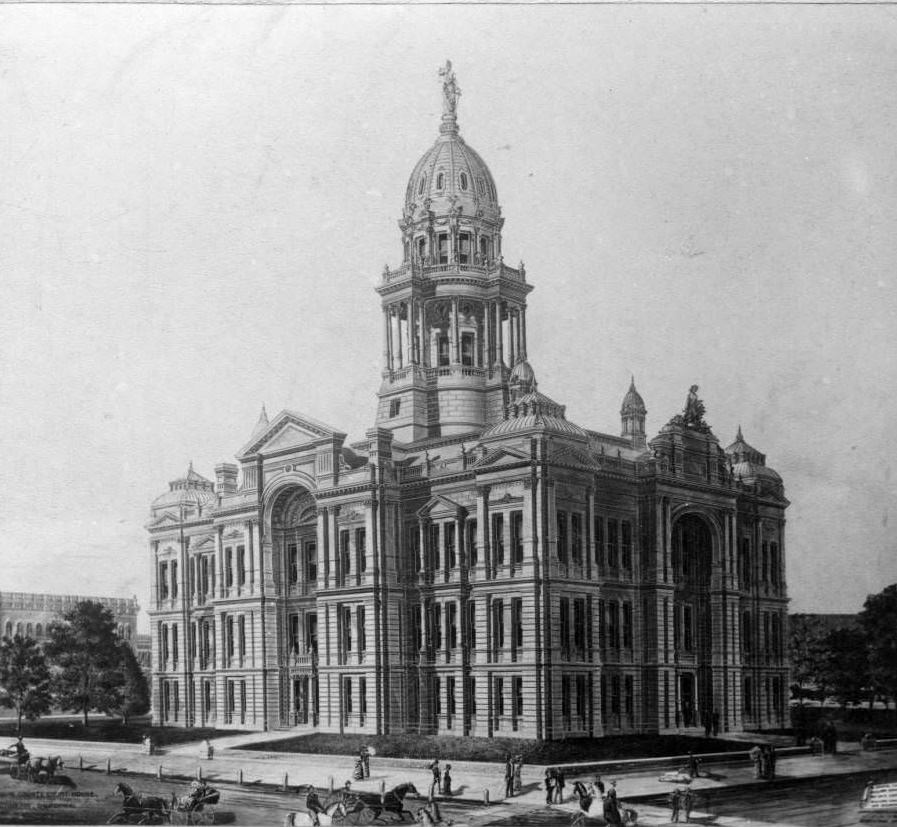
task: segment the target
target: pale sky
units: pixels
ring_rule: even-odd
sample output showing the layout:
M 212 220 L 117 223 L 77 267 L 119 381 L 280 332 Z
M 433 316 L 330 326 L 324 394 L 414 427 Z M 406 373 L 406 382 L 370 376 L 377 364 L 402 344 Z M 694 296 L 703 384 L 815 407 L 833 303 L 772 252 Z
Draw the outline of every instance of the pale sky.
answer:
M 261 409 L 295 408 L 360 438 L 373 423 L 381 360 L 381 317 L 375 288 L 384 264 L 401 262 L 398 228 L 408 174 L 437 135 L 441 103 L 437 67 L 451 57 L 461 89 L 460 132 L 491 166 L 506 219 L 503 250 L 509 264 L 524 260 L 534 290 L 528 315 L 529 354 L 542 390 L 565 405 L 570 420 L 614 434 L 631 373 L 646 402 L 651 435 L 682 407 L 689 384 L 698 383 L 710 424 L 725 447 L 742 424 L 745 437 L 784 478 L 788 498 L 787 569 L 793 611 L 858 611 L 866 595 L 897 580 L 895 430 L 897 423 L 897 155 L 897 10 L 888 6 L 722 6 L 306 7 L 42 6 L 0 6 L 0 387 L 0 589 L 148 597 L 149 559 L 145 529 L 149 505 L 190 463 L 208 478 L 246 442 Z

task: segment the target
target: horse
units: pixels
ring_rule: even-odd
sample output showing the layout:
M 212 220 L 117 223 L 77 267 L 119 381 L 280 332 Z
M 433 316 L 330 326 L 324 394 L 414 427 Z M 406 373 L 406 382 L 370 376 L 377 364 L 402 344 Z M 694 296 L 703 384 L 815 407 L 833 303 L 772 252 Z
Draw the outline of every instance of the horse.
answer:
M 384 812 L 397 814 L 404 822 L 406 812 L 413 822 L 415 815 L 404 807 L 404 800 L 407 795 L 419 796 L 419 792 L 411 782 L 405 782 L 385 792 L 382 796 L 378 794 L 360 791 L 353 793 L 364 807 L 371 810 L 373 814 L 373 820 L 379 820 Z
M 123 796 L 123 809 L 121 814 L 127 822 L 133 817 L 139 819 L 139 823 L 147 823 L 156 819 L 161 821 L 169 820 L 171 808 L 168 801 L 163 797 L 134 792 L 131 787 L 121 781 L 115 786 L 113 794 Z
M 601 827 L 611 824 L 605 815 L 605 807 L 603 798 L 597 790 L 590 790 L 582 781 L 576 781 L 573 786 L 574 793 L 579 801 L 580 811 L 573 815 L 571 823 L 575 825 L 582 825 L 587 822 Z M 619 803 L 618 808 L 620 819 L 620 823 L 625 827 L 637 824 L 638 812 Z
M 341 799 L 325 807 L 323 811 L 316 814 L 311 812 L 303 811 L 296 811 L 288 813 L 284 822 L 284 827 L 311 827 L 315 825 L 319 827 L 330 827 L 335 819 L 342 819 L 346 817 L 347 813 L 346 805 Z
M 28 774 L 31 780 L 40 783 L 47 783 L 53 779 L 57 769 L 64 767 L 63 760 L 59 754 L 48 758 L 38 757 L 32 758 L 29 763 Z

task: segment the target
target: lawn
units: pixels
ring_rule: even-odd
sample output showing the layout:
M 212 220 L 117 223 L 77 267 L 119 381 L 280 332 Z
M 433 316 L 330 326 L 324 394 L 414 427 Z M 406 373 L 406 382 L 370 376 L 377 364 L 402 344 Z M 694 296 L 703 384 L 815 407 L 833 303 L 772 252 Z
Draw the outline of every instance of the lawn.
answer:
M 139 744 L 148 733 L 156 745 L 165 746 L 236 734 L 233 730 L 222 731 L 209 728 L 167 728 L 151 726 L 149 717 L 134 718 L 125 727 L 119 718 L 91 718 L 86 729 L 81 718 L 41 718 L 35 721 L 23 721 L 22 732 L 27 744 L 27 738 L 52 739 L 64 739 L 84 741 L 105 741 Z M 15 740 L 17 728 L 15 719 L 0 720 L 0 747 L 9 745 L 1 740 L 8 737 L 10 743 Z
M 370 745 L 381 757 L 399 757 L 428 760 L 470 760 L 503 762 L 507 754 L 521 755 L 526 763 L 543 765 L 558 763 L 683 755 L 690 752 L 746 751 L 745 742 L 727 741 L 721 738 L 697 738 L 665 735 L 614 736 L 596 739 L 572 739 L 560 741 L 541 741 L 510 738 L 488 738 L 406 735 L 373 736 L 314 733 L 284 740 L 250 745 L 241 748 L 269 752 L 287 752 L 317 754 L 357 754 L 362 745 Z

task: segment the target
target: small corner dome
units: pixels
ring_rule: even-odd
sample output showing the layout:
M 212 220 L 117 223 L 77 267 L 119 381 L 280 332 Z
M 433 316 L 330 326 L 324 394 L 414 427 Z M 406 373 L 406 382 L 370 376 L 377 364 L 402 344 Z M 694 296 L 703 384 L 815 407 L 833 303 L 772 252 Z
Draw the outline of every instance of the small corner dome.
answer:
M 641 396 L 636 389 L 633 376 L 629 389 L 624 397 L 621 408 L 621 415 L 624 416 L 636 414 L 643 415 L 647 413 L 645 404 Z
M 512 370 L 509 377 L 509 384 L 512 389 L 518 390 L 522 393 L 531 393 L 537 386 L 537 384 L 534 372 L 529 362 L 525 358 L 517 361 Z
M 170 482 L 168 491 L 154 499 L 152 506 L 153 511 L 184 507 L 188 508 L 195 507 L 201 510 L 207 507 L 217 505 L 217 500 L 213 482 L 195 472 L 191 462 L 185 475 L 180 478 Z

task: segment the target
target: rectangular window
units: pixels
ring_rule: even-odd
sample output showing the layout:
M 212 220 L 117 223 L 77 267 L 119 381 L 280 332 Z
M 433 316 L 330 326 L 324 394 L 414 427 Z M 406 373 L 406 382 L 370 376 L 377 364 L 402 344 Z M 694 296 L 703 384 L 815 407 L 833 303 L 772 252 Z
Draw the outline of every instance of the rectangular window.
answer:
M 245 547 L 242 545 L 237 546 L 237 585 L 241 587 L 246 583 L 246 560 Z
M 602 674 L 600 677 L 600 712 L 602 719 L 605 719 L 607 715 L 607 694 L 606 677 Z
M 742 648 L 744 652 L 752 652 L 752 638 L 751 617 L 750 612 L 746 611 L 742 613 Z
M 241 679 L 240 684 L 240 720 L 241 724 L 246 722 L 247 697 L 246 686 L 246 681 Z
M 447 569 L 453 569 L 457 566 L 456 555 L 456 546 L 455 542 L 456 526 L 454 522 L 444 523 L 443 529 L 445 565 Z
M 429 550 L 431 559 L 430 562 L 433 571 L 438 571 L 440 568 L 440 528 L 439 524 L 431 524 L 429 530 Z
M 175 668 L 177 668 L 179 657 L 179 651 L 178 628 L 177 624 L 172 624 L 171 630 L 172 638 L 172 648 L 173 664 Z
M 516 731 L 519 724 L 519 720 L 523 714 L 523 682 L 522 677 L 516 676 L 512 678 L 512 728 Z
M 694 650 L 694 628 L 693 607 L 689 604 L 683 604 L 683 642 L 685 651 L 690 652 Z
M 339 534 L 340 568 L 340 576 L 343 580 L 349 576 L 351 563 L 350 544 L 350 532 L 347 530 L 341 530 Z
M 767 542 L 763 542 L 761 546 L 761 582 L 766 583 L 769 579 L 769 545 Z
M 169 595 L 168 566 L 167 562 L 162 562 L 159 566 L 159 590 L 161 599 L 167 599 Z
M 469 648 L 475 648 L 477 639 L 476 630 L 476 604 L 474 600 L 470 600 L 467 604 L 468 619 L 467 623 L 468 645 Z
M 503 514 L 497 513 L 492 515 L 492 540 L 493 564 L 500 566 L 504 564 L 504 523 Z
M 458 251 L 458 261 L 462 264 L 466 264 L 470 262 L 471 250 L 471 238 L 470 233 L 463 232 L 458 235 L 459 250 Z
M 245 615 L 240 615 L 238 619 L 238 652 L 241 659 L 245 658 L 246 650 L 246 632 Z
M 674 649 L 679 650 L 682 644 L 682 635 L 681 631 L 682 623 L 681 615 L 682 615 L 681 605 L 675 603 L 674 608 L 674 632 L 673 637 Z
M 582 564 L 582 544 L 583 540 L 582 533 L 582 519 L 579 513 L 573 512 L 570 516 L 570 526 L 572 547 L 571 551 L 572 561 L 577 564 Z
M 344 714 L 344 719 L 347 723 L 349 717 L 353 711 L 352 686 L 352 679 L 348 677 L 343 679 L 343 692 Z
M 604 568 L 605 558 L 605 545 L 604 518 L 601 516 L 596 516 L 594 520 L 595 548 L 595 563 L 600 568 Z
M 423 640 L 421 620 L 421 612 L 419 604 L 413 604 L 410 608 L 411 614 L 411 621 L 412 637 L 415 649 L 418 653 L 423 647 Z
M 585 660 L 586 638 L 585 605 L 585 599 L 581 598 L 575 598 L 573 604 L 573 623 L 574 651 L 575 657 L 579 660 Z
M 504 609 L 502 600 L 493 600 L 492 605 L 492 637 L 493 651 L 497 653 L 503 649 L 504 645 Z
M 438 359 L 438 366 L 448 366 L 450 363 L 450 343 L 448 335 L 442 334 L 437 337 Z
M 343 635 L 342 646 L 344 654 L 352 651 L 351 616 L 351 607 L 343 607 L 342 614 L 342 631 Z
M 447 264 L 449 260 L 449 239 L 447 233 L 438 233 L 437 238 L 438 264 Z
M 743 713 L 746 715 L 751 715 L 753 710 L 752 697 L 752 683 L 750 678 L 746 677 L 744 680 L 743 693 Z
M 389 405 L 389 417 L 392 418 L 398 416 L 400 411 L 401 399 L 391 399 Z
M 290 614 L 288 618 L 288 623 L 289 633 L 288 640 L 289 652 L 292 654 L 298 654 L 300 650 L 299 635 L 299 622 L 300 618 L 299 614 Z
M 168 628 L 166 624 L 161 624 L 160 627 L 161 651 L 161 667 L 164 669 L 169 657 L 169 649 Z
M 359 713 L 361 717 L 360 723 L 363 725 L 365 716 L 367 712 L 367 702 L 366 679 L 365 677 L 359 677 L 358 682 Z
M 628 521 L 621 522 L 621 538 L 622 542 L 621 553 L 621 566 L 625 571 L 632 571 L 632 524 Z
M 634 683 L 633 676 L 627 674 L 624 678 L 624 705 L 625 713 L 630 720 L 634 717 Z
M 178 594 L 178 565 L 176 561 L 171 561 L 171 592 L 172 598 L 177 598 Z
M 317 550 L 316 541 L 305 542 L 304 550 L 305 548 L 304 574 L 306 583 L 312 586 L 316 586 L 317 576 Z
M 433 694 L 435 709 L 435 713 L 437 716 L 442 714 L 442 706 L 441 679 L 438 677 L 433 677 Z
M 199 560 L 200 566 L 200 588 L 201 596 L 203 597 L 209 593 L 209 558 L 207 555 L 203 555 Z
M 190 623 L 190 657 L 195 660 L 197 656 L 197 623 Z
M 358 651 L 362 652 L 366 651 L 366 617 L 365 606 L 359 605 L 356 609 L 357 639 L 358 641 Z
M 476 565 L 478 561 L 477 532 L 477 522 L 474 518 L 473 520 L 468 520 L 466 524 L 467 540 L 468 564 L 471 567 Z
M 225 624 L 226 632 L 226 656 L 231 659 L 234 655 L 235 650 L 234 641 L 234 620 L 232 615 L 227 615 Z
M 522 565 L 523 561 L 523 512 L 519 510 L 511 511 L 510 517 L 511 521 L 510 525 L 511 537 L 511 561 L 513 565 L 518 566 Z
M 751 584 L 751 568 L 750 551 L 751 547 L 749 537 L 743 537 L 741 544 L 741 572 L 742 588 L 745 589 L 749 588 Z
M 465 332 L 461 334 L 461 363 L 465 366 L 474 366 L 474 337 L 472 333 Z
M 568 558 L 567 513 L 559 510 L 556 515 L 557 531 L 557 560 L 561 563 L 566 565 Z
M 618 521 L 615 519 L 608 519 L 607 524 L 608 531 L 607 538 L 607 565 L 611 568 L 617 568 L 618 564 Z
M 457 612 L 458 604 L 453 601 L 446 604 L 446 619 L 447 641 L 447 648 L 454 651 L 457 647 Z
M 561 700 L 561 709 L 564 726 L 567 730 L 571 728 L 571 676 L 567 674 L 562 675 Z
M 475 719 L 476 713 L 476 678 L 471 676 L 468 680 L 468 699 L 470 715 Z
M 570 660 L 570 625 L 569 614 L 570 610 L 568 597 L 561 597 L 559 601 L 559 640 L 562 660 Z
M 357 571 L 360 573 L 366 571 L 367 565 L 366 542 L 366 528 L 358 528 L 355 532 L 356 558 L 357 560 Z
M 225 552 L 225 587 L 230 589 L 233 585 L 233 547 L 226 547 Z
M 621 712 L 620 700 L 620 678 L 617 674 L 611 677 L 611 713 L 617 715 Z
M 503 678 L 495 678 L 495 695 L 494 702 L 496 714 L 499 717 L 504 716 L 505 712 L 504 703 L 504 682 Z
M 288 583 L 291 585 L 297 585 L 299 578 L 298 544 L 292 543 L 287 545 L 288 575 Z
M 622 621 L 623 647 L 626 649 L 632 649 L 633 645 L 633 622 L 632 605 L 629 601 L 622 604 Z
M 455 694 L 456 684 L 456 679 L 453 677 L 448 677 L 446 681 L 446 689 L 447 713 L 450 719 L 456 715 L 456 698 Z
M 434 649 L 440 650 L 443 644 L 442 627 L 442 604 L 437 602 L 433 604 L 432 625 L 433 623 L 432 633 L 432 637 Z
M 512 598 L 512 649 L 515 653 L 523 648 L 523 602 L 522 598 Z
M 420 550 L 420 530 L 419 526 L 411 525 L 406 527 L 406 544 L 408 551 L 410 565 L 415 573 L 419 573 L 421 569 Z
M 619 604 L 613 601 L 608 604 L 608 628 L 609 646 L 613 649 L 619 649 Z
M 607 627 L 606 604 L 604 600 L 599 600 L 598 605 L 598 635 L 599 649 L 602 654 L 604 653 L 607 645 Z
M 775 585 L 779 585 L 779 571 L 780 565 L 778 544 L 773 541 L 770 545 L 770 570 L 771 582 Z
M 317 653 L 318 642 L 317 627 L 317 616 L 316 612 L 308 612 L 305 616 L 305 646 L 307 651 Z
M 586 676 L 582 674 L 576 674 L 576 714 L 581 727 L 585 726 L 587 712 L 586 708 L 587 704 L 587 689 Z

